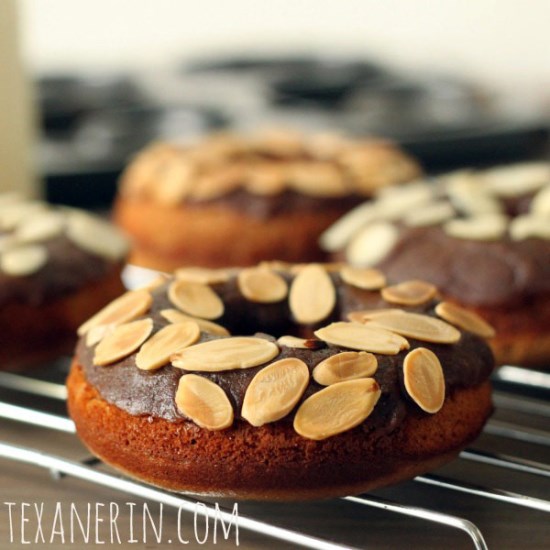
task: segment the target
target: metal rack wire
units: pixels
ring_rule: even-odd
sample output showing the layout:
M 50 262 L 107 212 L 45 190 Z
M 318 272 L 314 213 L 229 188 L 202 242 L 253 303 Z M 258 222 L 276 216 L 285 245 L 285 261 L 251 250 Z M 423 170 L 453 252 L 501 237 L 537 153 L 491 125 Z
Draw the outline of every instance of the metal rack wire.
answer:
M 504 367 L 494 375 L 496 408 L 501 414 L 488 422 L 483 434 L 498 441 L 511 443 L 515 449 L 536 447 L 543 460 L 535 460 L 524 456 L 487 450 L 475 446 L 460 453 L 459 461 L 487 466 L 493 469 L 534 477 L 537 485 L 547 483 L 550 489 L 550 440 L 550 374 L 538 371 L 529 371 L 516 367 Z M 35 375 L 0 372 L 0 419 L 35 425 L 43 429 L 75 434 L 74 423 L 63 414 L 55 414 L 40 405 L 44 402 L 63 402 L 67 394 L 62 382 L 63 368 L 55 368 L 53 375 L 46 368 L 40 378 Z M 160 490 L 99 469 L 102 465 L 97 459 L 91 458 L 75 461 L 33 448 L 22 447 L 8 442 L 0 441 L 0 458 L 30 464 L 52 471 L 58 479 L 69 476 L 188 512 L 197 512 L 197 500 Z M 483 534 L 475 523 L 458 515 L 445 513 L 429 507 L 408 504 L 401 500 L 398 487 L 396 500 L 374 494 L 345 497 L 342 501 L 353 506 L 379 509 L 389 513 L 441 525 L 467 533 L 475 549 L 484 549 L 488 547 Z M 550 501 L 504 489 L 490 487 L 439 474 L 430 474 L 416 477 L 413 483 L 456 494 L 466 494 L 479 499 L 494 501 L 544 514 L 550 513 Z M 239 528 L 260 534 L 270 539 L 308 548 L 323 549 L 351 548 L 352 546 L 313 535 L 301 529 L 278 526 L 251 513 L 239 514 Z M 222 519 L 230 522 L 232 512 L 229 508 L 220 508 Z M 212 514 L 212 509 L 207 506 L 199 509 L 199 514 Z M 31 408 L 25 404 L 30 398 L 36 403 Z M 523 424 L 516 420 L 521 416 L 525 417 Z

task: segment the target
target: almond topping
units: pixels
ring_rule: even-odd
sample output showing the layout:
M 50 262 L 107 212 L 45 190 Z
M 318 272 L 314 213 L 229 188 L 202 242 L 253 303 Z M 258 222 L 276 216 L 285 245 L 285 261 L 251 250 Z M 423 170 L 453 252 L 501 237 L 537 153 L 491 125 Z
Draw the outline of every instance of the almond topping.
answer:
M 161 317 L 163 317 L 171 323 L 179 323 L 185 321 L 194 321 L 199 327 L 201 331 L 211 334 L 222 336 L 229 336 L 230 334 L 226 328 L 216 323 L 199 318 L 187 315 L 175 309 L 165 309 L 160 311 Z
M 314 334 L 320 339 L 334 345 L 341 346 L 352 349 L 359 350 L 388 355 L 394 355 L 404 349 L 408 349 L 409 345 L 406 339 L 399 335 L 384 329 L 361 325 L 356 323 L 340 322 L 336 322 L 316 331 Z
M 419 280 L 410 280 L 391 286 L 385 288 L 381 290 L 381 295 L 384 300 L 388 302 L 406 306 L 415 306 L 423 304 L 433 299 L 437 292 L 437 288 L 432 284 Z
M 507 226 L 507 218 L 499 214 L 487 214 L 463 219 L 454 219 L 448 222 L 444 226 L 445 232 L 452 237 L 463 239 L 489 241 L 498 240 L 505 234 Z
M 540 190 L 533 198 L 530 205 L 530 211 L 533 215 L 538 216 L 550 216 L 550 184 L 548 184 Z
M 438 225 L 451 219 L 455 216 L 455 211 L 453 207 L 449 202 L 443 201 L 439 201 L 437 202 L 433 202 L 414 210 L 407 214 L 404 220 L 405 224 L 411 227 L 425 227 Z
M 462 329 L 473 333 L 483 338 L 493 338 L 495 335 L 495 331 L 492 326 L 488 324 L 485 320 L 475 313 L 450 302 L 441 302 L 436 306 L 435 311 L 437 315 L 446 321 Z
M 289 303 L 290 309 L 294 317 L 298 323 L 307 324 L 312 324 L 323 320 L 328 317 L 334 308 L 336 301 L 336 292 L 334 286 L 330 277 L 324 269 L 319 265 L 315 264 L 311 264 L 302 269 L 295 278 L 290 288 Z
M 90 253 L 112 260 L 118 260 L 124 257 L 128 250 L 128 242 L 126 238 L 107 222 L 81 212 L 73 211 L 68 217 L 68 222 L 66 234 L 69 239 L 80 248 Z
M 0 269 L 5 273 L 12 276 L 25 276 L 30 275 L 40 270 L 46 263 L 48 259 L 48 252 L 43 246 L 37 245 L 27 245 L 5 250 L 0 257 Z
M 107 365 L 115 362 L 131 354 L 141 346 L 149 336 L 153 329 L 153 323 L 152 319 L 147 318 L 119 325 L 108 335 L 103 338 L 96 348 L 93 361 L 95 365 Z
M 351 192 L 345 182 L 343 174 L 333 165 L 327 162 L 296 162 L 289 167 L 289 184 L 290 188 L 302 194 L 317 197 L 339 197 L 347 195 Z
M 113 324 L 105 324 L 91 327 L 86 333 L 86 346 L 91 347 L 97 344 L 105 337 L 113 332 L 117 325 Z
M 443 405 L 445 397 L 445 384 L 443 371 L 438 357 L 431 351 L 425 348 L 418 348 L 408 353 L 405 358 L 403 366 L 404 378 L 404 383 L 406 390 L 409 395 L 422 410 L 429 413 L 435 413 L 439 411 Z
M 310 377 L 307 365 L 302 361 L 296 358 L 287 358 L 275 362 L 260 370 L 251 381 L 245 393 L 242 409 L 242 415 L 252 426 L 258 426 L 278 420 L 288 414 L 298 402 L 306 388 Z
M 537 216 L 530 214 L 516 217 L 510 222 L 509 231 L 512 240 L 518 241 L 531 238 L 550 240 L 550 218 L 547 216 Z
M 378 290 L 385 286 L 386 282 L 385 275 L 377 269 L 369 268 L 359 268 L 346 265 L 341 269 L 340 274 L 341 277 L 344 282 L 355 287 L 367 290 Z
M 175 270 L 175 278 L 190 282 L 200 283 L 208 285 L 227 282 L 230 278 L 232 273 L 232 269 L 214 269 L 195 267 L 185 267 Z
M 458 342 L 461 336 L 460 332 L 455 328 L 447 323 L 429 316 L 415 313 L 403 312 L 398 313 L 392 312 L 382 313 L 371 320 L 367 320 L 367 327 L 383 329 L 397 333 L 401 335 L 419 340 L 428 342 L 449 344 Z
M 186 374 L 180 378 L 175 398 L 175 402 L 179 411 L 202 428 L 210 430 L 222 430 L 232 425 L 234 416 L 233 409 L 229 400 L 222 388 L 213 382 L 201 376 L 192 374 Z
M 78 335 L 82 336 L 84 334 L 93 327 L 100 325 L 113 324 L 121 324 L 132 320 L 146 313 L 152 305 L 153 299 L 150 293 L 145 290 L 137 290 L 127 292 L 107 305 L 78 328 Z
M 316 440 L 322 440 L 351 429 L 357 426 L 367 418 L 372 412 L 381 395 L 380 387 L 373 378 L 364 378 L 365 379 L 349 380 L 331 385 L 314 394 L 304 401 L 297 411 L 294 421 L 294 428 L 297 433 L 306 438 Z
M 390 223 L 384 222 L 377 222 L 368 225 L 359 232 L 351 241 L 347 247 L 346 252 L 346 258 L 351 264 L 359 266 L 372 266 L 382 261 L 392 250 L 398 239 L 398 231 L 396 227 Z
M 395 308 L 380 308 L 382 309 L 367 310 L 363 310 L 353 311 L 347 314 L 348 320 L 352 322 L 364 324 L 368 320 L 376 318 L 376 316 L 389 312 L 404 313 L 404 310 Z
M 230 337 L 212 340 L 194 345 L 178 352 L 172 356 L 172 363 L 174 367 L 191 371 L 214 372 L 248 368 L 260 365 L 274 358 L 279 352 L 278 346 L 274 343 L 262 338 L 252 337 Z
M 326 359 L 317 364 L 312 373 L 313 378 L 317 383 L 327 386 L 343 381 L 373 376 L 377 369 L 378 363 L 376 358 L 373 354 L 362 351 L 360 352 L 341 352 Z
M 279 346 L 283 346 L 291 348 L 300 349 L 308 349 L 307 343 L 312 340 L 300 338 L 290 335 L 285 335 L 278 338 L 277 343 Z
M 17 227 L 14 233 L 16 240 L 22 243 L 39 242 L 54 238 L 62 233 L 65 225 L 66 216 L 61 212 L 51 211 L 41 213 L 26 220 Z
M 261 303 L 271 303 L 278 302 L 286 298 L 288 291 L 288 286 L 285 280 L 278 274 L 268 269 L 259 267 L 260 268 L 253 268 L 243 269 L 238 275 L 237 280 L 240 292 L 249 301 Z
M 186 313 L 190 315 L 207 319 L 215 319 L 221 317 L 224 312 L 224 306 L 223 302 L 217 294 L 208 286 L 202 283 L 190 282 L 183 280 L 176 280 L 170 284 L 168 291 L 168 296 L 172 304 Z
M 168 363 L 172 354 L 197 342 L 200 337 L 200 329 L 198 324 L 192 321 L 185 321 L 179 323 L 168 325 L 152 336 L 141 348 L 136 357 L 136 366 L 143 370 L 155 370 L 163 366 Z

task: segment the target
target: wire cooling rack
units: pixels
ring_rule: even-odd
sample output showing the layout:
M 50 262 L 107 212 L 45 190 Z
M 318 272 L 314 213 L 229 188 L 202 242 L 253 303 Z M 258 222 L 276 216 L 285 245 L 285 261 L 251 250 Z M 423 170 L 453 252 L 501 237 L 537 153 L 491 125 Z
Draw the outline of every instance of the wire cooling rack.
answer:
M 481 437 L 449 466 L 430 474 L 419 476 L 412 481 L 389 489 L 317 503 L 310 509 L 307 504 L 290 505 L 295 525 L 277 521 L 276 505 L 246 503 L 239 507 L 238 528 L 261 535 L 266 545 L 277 548 L 284 543 L 292 547 L 323 549 L 394 547 L 395 529 L 399 530 L 404 546 L 408 546 L 408 534 L 423 525 L 428 532 L 437 526 L 445 528 L 444 541 L 453 548 L 464 545 L 478 549 L 489 548 L 488 533 L 491 547 L 515 548 L 513 541 L 524 536 L 522 548 L 550 547 L 550 448 L 550 374 L 506 365 L 494 375 L 496 413 L 486 426 Z M 61 359 L 41 370 L 39 374 L 0 372 L 0 417 L 5 422 L 20 422 L 46 430 L 75 434 L 74 424 L 64 413 L 65 388 L 63 382 L 68 362 Z M 197 507 L 197 499 L 160 490 L 120 476 L 92 456 L 76 461 L 35 448 L 24 447 L 0 440 L 0 458 L 30 464 L 51 471 L 59 481 L 68 476 L 189 513 L 208 515 L 213 513 L 211 506 Z M 354 517 L 353 528 L 346 527 L 341 533 L 336 529 L 322 536 L 305 521 L 310 514 L 319 514 L 320 509 L 326 518 L 334 514 L 346 514 Z M 232 521 L 232 509 L 228 504 L 217 512 L 226 521 Z M 424 548 L 438 547 L 427 534 Z

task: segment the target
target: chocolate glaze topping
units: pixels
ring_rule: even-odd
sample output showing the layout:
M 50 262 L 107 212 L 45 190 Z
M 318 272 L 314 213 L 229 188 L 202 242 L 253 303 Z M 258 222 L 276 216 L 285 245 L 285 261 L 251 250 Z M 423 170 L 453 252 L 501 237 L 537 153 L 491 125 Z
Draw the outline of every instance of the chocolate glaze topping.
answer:
M 97 366 L 93 364 L 94 347 L 87 347 L 83 336 L 77 346 L 77 360 L 83 367 L 87 379 L 99 392 L 105 400 L 133 415 L 146 415 L 176 422 L 187 420 L 177 410 L 174 399 L 179 379 L 186 371 L 167 365 L 154 372 L 140 370 L 135 365 L 135 353 L 109 366 Z M 284 334 L 293 334 L 308 338 L 317 327 L 305 327 L 293 323 L 287 300 L 274 304 L 249 303 L 240 293 L 234 277 L 227 282 L 211 286 L 225 303 L 225 314 L 217 322 L 229 329 L 232 335 L 254 335 L 273 340 Z M 455 344 L 433 344 L 408 338 L 411 349 L 422 346 L 431 350 L 439 357 L 444 373 L 447 395 L 453 394 L 454 389 L 475 386 L 487 379 L 493 367 L 493 360 L 490 350 L 483 340 L 469 332 L 462 332 L 461 339 Z M 402 365 L 408 350 L 393 356 L 377 354 L 378 368 L 373 376 L 381 387 L 382 395 L 372 414 L 364 423 L 365 429 L 390 432 L 408 415 L 424 414 L 411 400 L 404 389 Z M 338 295 L 337 303 L 331 318 L 323 321 L 323 326 L 334 320 L 345 318 L 349 311 L 396 306 L 384 302 L 378 291 L 365 291 L 344 283 L 338 273 L 331 273 Z M 239 418 L 245 392 L 254 375 L 266 365 L 252 368 L 212 373 L 198 373 L 219 385 L 226 393 L 234 408 L 235 416 Z M 289 357 L 302 359 L 311 371 L 320 361 L 344 349 L 315 340 L 311 350 L 280 346 L 280 353 L 273 361 Z M 154 332 L 169 324 L 160 314 L 160 310 L 173 307 L 167 297 L 168 283 L 153 290 L 154 303 L 146 316 L 154 319 Z M 435 300 L 422 306 L 404 308 L 408 311 L 434 316 Z M 309 384 L 300 402 L 323 387 L 310 378 Z M 203 333 L 200 342 L 220 337 Z M 280 422 L 290 422 L 295 414 L 291 413 Z M 292 277 L 287 273 L 279 273 L 289 281 Z

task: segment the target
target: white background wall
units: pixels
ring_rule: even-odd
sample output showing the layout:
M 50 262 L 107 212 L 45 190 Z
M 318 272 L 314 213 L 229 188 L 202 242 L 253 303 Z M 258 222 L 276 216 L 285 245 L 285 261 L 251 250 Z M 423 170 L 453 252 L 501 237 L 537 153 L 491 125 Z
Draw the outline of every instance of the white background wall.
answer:
M 365 54 L 399 66 L 415 69 L 441 69 L 477 79 L 482 84 L 520 96 L 550 102 L 550 0 L 191 0 L 20 0 L 22 30 L 25 56 L 32 69 L 39 71 L 67 68 L 94 68 L 167 66 L 199 53 L 222 51 L 276 51 L 309 50 L 329 54 Z

